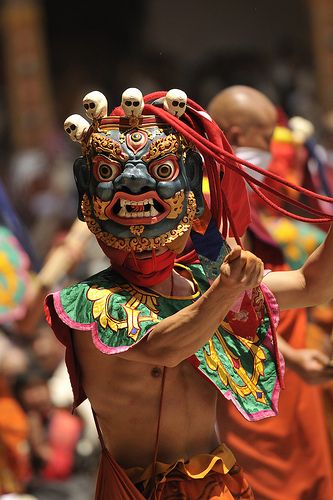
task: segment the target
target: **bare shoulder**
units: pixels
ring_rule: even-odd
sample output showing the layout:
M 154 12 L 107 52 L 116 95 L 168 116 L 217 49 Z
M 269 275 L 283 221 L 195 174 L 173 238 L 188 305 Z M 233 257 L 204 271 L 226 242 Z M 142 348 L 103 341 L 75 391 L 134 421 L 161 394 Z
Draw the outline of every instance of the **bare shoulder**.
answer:
M 72 335 L 75 353 L 77 358 L 82 362 L 86 359 L 89 360 L 93 358 L 96 359 L 98 358 L 103 354 L 94 346 L 92 338 L 92 331 L 73 330 Z
M 264 278 L 263 282 L 270 290 L 274 295 L 279 305 L 280 309 L 290 309 L 308 306 L 305 290 L 306 289 L 305 284 L 304 276 L 300 268 L 299 270 L 269 272 Z
M 94 344 L 91 330 L 87 331 L 73 330 L 73 340 L 75 356 L 79 364 L 84 383 L 85 384 L 92 379 L 96 379 L 105 375 L 110 369 L 113 364 L 113 356 L 105 354 L 98 349 Z

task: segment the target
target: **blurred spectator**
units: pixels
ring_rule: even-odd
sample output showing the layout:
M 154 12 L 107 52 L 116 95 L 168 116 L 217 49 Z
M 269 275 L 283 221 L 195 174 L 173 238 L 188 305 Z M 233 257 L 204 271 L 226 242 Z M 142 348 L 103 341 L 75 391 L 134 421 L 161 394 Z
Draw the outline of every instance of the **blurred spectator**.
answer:
M 73 400 L 73 395 L 64 358 L 64 347 L 51 333 L 47 324 L 39 327 L 36 337 L 32 340 L 32 349 L 34 354 L 40 365 L 48 377 L 48 385 L 52 402 L 55 406 L 65 408 L 71 409 Z M 99 449 L 99 442 L 90 405 L 87 401 L 80 405 L 77 411 L 84 423 L 80 440 L 78 447 L 78 453 L 82 455 L 81 460 L 87 462 L 85 467 L 97 466 L 96 459 L 97 453 Z
M 17 344 L 14 340 L 9 337 L 0 329 L 0 374 L 9 382 L 13 380 L 19 374 L 23 372 L 27 369 L 29 358 L 27 351 Z
M 28 448 L 28 426 L 26 416 L 18 404 L 11 395 L 4 376 L 0 374 L 0 494 L 11 493 L 19 493 L 25 491 L 25 485 L 30 476 Z
M 28 358 L 25 352 L 19 348 L 14 339 L 10 338 L 5 332 L 5 325 L 25 315 L 25 307 L 24 303 L 27 290 L 29 259 L 13 233 L 4 224 L 13 221 L 13 212 L 10 208 L 5 197 L 1 196 L 0 201 L 0 320 L 1 327 L 0 332 L 0 494 L 10 493 L 17 494 L 25 491 L 25 485 L 30 475 L 28 447 L 28 428 L 26 416 L 10 392 L 9 382 L 27 368 Z
M 255 423 L 246 421 L 223 397 L 219 400 L 217 413 L 218 417 L 217 426 L 221 439 L 233 448 L 239 461 L 242 465 L 257 498 L 261 500 L 280 499 L 298 500 L 303 499 L 323 500 L 332 496 L 333 488 L 332 466 L 321 389 L 310 385 L 331 382 L 333 373 L 329 368 L 329 355 L 323 354 L 318 346 L 313 349 L 306 348 L 306 336 L 308 327 L 307 312 L 303 309 L 281 311 L 277 342 L 286 362 L 285 379 L 286 390 L 282 392 L 279 402 L 279 414 L 273 419 L 267 419 Z M 306 186 L 308 155 L 302 143 L 296 142 L 289 130 L 280 130 L 279 138 L 275 133 L 272 141 L 273 132 L 276 127 L 276 112 L 273 105 L 263 94 L 252 88 L 244 86 L 235 86 L 224 90 L 211 101 L 208 111 L 225 132 L 235 149 L 236 155 L 244 159 L 244 154 L 258 157 L 252 162 L 266 170 L 275 172 L 287 179 Z M 322 232 L 313 234 L 315 228 L 309 224 L 295 226 L 293 221 L 280 216 L 264 203 L 254 203 L 254 193 L 250 192 L 252 222 L 247 232 L 246 246 L 264 261 L 266 268 L 277 271 L 289 269 L 288 264 L 302 265 L 309 247 L 316 248 Z M 280 232 L 269 232 L 276 221 L 282 226 L 288 223 L 287 227 L 293 229 L 291 238 L 286 239 L 285 225 Z M 296 127 L 294 121 L 294 130 L 304 142 L 306 126 L 302 121 L 303 128 Z M 272 151 L 272 160 L 264 165 L 266 157 L 262 152 Z M 286 203 L 276 198 L 278 206 L 286 207 Z M 263 216 L 264 211 L 269 213 L 269 224 Z M 282 235 L 286 240 L 287 250 L 282 246 Z M 296 196 L 287 187 L 286 194 Z M 305 236 L 300 232 L 304 225 Z M 276 187 L 281 191 L 281 185 L 276 183 Z M 317 434 L 313 438 L 314 428 Z M 269 179 L 264 177 L 267 184 Z
M 63 498 L 73 499 L 80 498 L 85 498 L 81 485 L 82 481 L 86 482 L 85 489 L 87 494 L 90 494 L 89 487 L 89 478 L 82 478 L 80 474 L 76 475 L 75 467 L 76 453 L 76 448 L 82 432 L 82 420 L 77 416 L 73 415 L 66 409 L 61 409 L 54 406 L 51 400 L 46 376 L 37 368 L 28 370 L 25 374 L 19 375 L 14 385 L 14 393 L 27 415 L 29 426 L 29 440 L 33 477 L 28 488 L 29 492 L 37 496 L 39 500 L 47 500 Z
M 24 150 L 14 156 L 12 162 L 10 180 L 10 189 L 14 203 L 22 220 L 29 229 L 34 246 L 39 258 L 44 258 L 54 236 L 59 229 L 68 228 L 75 217 L 76 206 L 72 198 L 70 190 L 71 183 L 67 183 L 66 171 L 71 172 L 71 165 L 59 156 L 55 166 L 42 150 Z M 21 203 L 24 196 L 24 204 Z

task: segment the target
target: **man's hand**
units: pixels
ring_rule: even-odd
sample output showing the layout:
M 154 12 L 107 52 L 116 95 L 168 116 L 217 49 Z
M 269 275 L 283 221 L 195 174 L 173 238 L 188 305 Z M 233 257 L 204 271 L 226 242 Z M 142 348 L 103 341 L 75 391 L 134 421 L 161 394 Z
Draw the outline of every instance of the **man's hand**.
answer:
M 292 359 L 286 361 L 288 366 L 300 376 L 303 380 L 309 384 L 321 384 L 333 380 L 333 366 L 329 366 L 329 358 L 323 353 L 317 350 L 311 349 L 294 349 L 293 352 Z
M 235 246 L 225 258 L 220 270 L 221 272 L 221 284 L 230 288 L 238 289 L 240 292 L 244 290 L 253 288 L 259 285 L 263 279 L 264 267 L 263 262 L 257 257 L 249 251 L 242 250 L 240 246 Z
M 227 255 L 220 269 L 220 275 L 214 280 L 209 288 L 197 300 L 181 310 L 157 323 L 143 342 L 135 349 L 131 349 L 122 354 L 121 358 L 152 364 L 161 364 L 168 367 L 174 367 L 192 355 L 210 340 L 213 334 L 225 318 L 235 302 L 245 290 L 253 288 L 259 285 L 263 277 L 263 262 L 250 252 L 242 250 L 238 245 Z

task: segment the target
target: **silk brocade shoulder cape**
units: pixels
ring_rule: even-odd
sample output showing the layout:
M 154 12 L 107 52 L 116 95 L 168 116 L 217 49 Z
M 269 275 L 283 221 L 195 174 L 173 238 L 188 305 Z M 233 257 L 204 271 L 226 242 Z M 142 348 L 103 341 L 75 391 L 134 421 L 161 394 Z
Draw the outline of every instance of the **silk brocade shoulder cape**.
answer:
M 201 264 L 195 264 L 188 267 L 176 264 L 179 272 L 187 274 L 196 287 L 193 295 L 186 297 L 168 296 L 135 286 L 127 282 L 118 274 L 109 268 L 81 282 L 49 295 L 46 299 L 45 306 L 46 317 L 57 337 L 66 347 L 66 362 L 70 377 L 74 396 L 74 406 L 79 405 L 86 397 L 80 382 L 78 365 L 74 355 L 71 334 L 71 329 L 90 331 L 95 347 L 106 355 L 115 355 L 136 347 L 140 342 L 159 321 L 177 312 L 197 300 L 210 286 Z M 187 360 L 203 376 L 225 397 L 231 401 L 247 420 L 256 420 L 276 415 L 280 386 L 277 375 L 272 336 L 261 290 L 257 288 L 241 297 L 238 302 L 208 342 Z M 268 297 L 274 322 L 278 323 L 278 306 L 271 292 L 266 287 L 266 301 Z

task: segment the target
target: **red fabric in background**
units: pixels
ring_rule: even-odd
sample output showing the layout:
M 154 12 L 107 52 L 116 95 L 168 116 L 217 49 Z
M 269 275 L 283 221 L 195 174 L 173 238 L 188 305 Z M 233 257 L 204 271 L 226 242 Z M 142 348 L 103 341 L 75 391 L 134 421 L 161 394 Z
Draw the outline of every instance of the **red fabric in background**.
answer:
M 257 422 L 247 422 L 228 401 L 221 398 L 218 405 L 217 421 L 221 441 L 226 443 L 233 451 L 239 464 L 244 468 L 246 476 L 254 492 L 256 500 L 327 500 L 333 497 L 332 468 L 328 435 L 321 392 L 320 388 L 307 384 L 294 372 L 286 368 L 285 377 L 285 388 L 280 395 L 278 416 Z M 304 309 L 282 311 L 278 332 L 293 348 L 304 348 L 306 344 L 307 314 Z M 286 265 L 281 263 L 281 251 L 264 238 L 259 238 L 260 231 L 254 222 L 250 227 L 253 237 L 253 251 L 273 270 L 287 270 Z
M 82 423 L 80 418 L 63 409 L 55 409 L 52 415 L 47 434 L 48 444 L 50 451 L 49 459 L 46 464 L 41 473 L 42 477 L 49 480 L 63 480 L 68 478 L 71 474 L 73 470 L 75 451 L 82 429 Z
M 221 187 L 226 196 L 231 214 L 239 236 L 243 236 L 251 221 L 251 217 L 249 201 L 247 189 L 243 178 L 228 169 L 226 169 L 223 176 Z M 229 236 L 235 236 L 230 228 L 229 230 Z
M 256 500 L 327 500 L 333 498 L 332 469 L 321 391 L 317 387 L 306 384 L 291 370 L 286 369 L 285 378 L 286 389 L 280 393 L 279 416 L 253 423 L 247 422 L 226 400 L 219 403 L 218 419 L 221 438 L 233 451 L 237 460 L 241 464 L 254 491 Z M 304 310 L 283 311 L 279 331 L 293 347 L 304 347 L 304 336 L 306 324 L 306 315 Z

